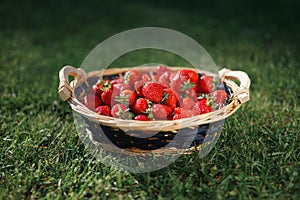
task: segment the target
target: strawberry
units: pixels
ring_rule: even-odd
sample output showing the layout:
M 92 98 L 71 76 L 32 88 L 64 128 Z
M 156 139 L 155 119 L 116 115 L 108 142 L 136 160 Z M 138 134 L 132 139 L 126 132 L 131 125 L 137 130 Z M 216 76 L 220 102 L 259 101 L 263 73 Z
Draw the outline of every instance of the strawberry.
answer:
M 151 78 L 147 75 L 149 74 L 143 74 L 142 77 L 142 81 L 147 82 L 151 81 Z
M 194 116 L 194 111 L 192 110 L 188 110 L 178 107 L 177 106 L 174 110 L 174 114 L 176 115 L 177 114 L 182 118 L 186 118 Z
M 181 95 L 184 97 L 182 98 L 189 97 L 194 100 L 196 101 L 198 98 L 194 87 L 192 88 L 190 88 L 186 90 L 182 90 L 181 93 Z M 187 89 L 189 87 L 188 85 Z
M 151 79 L 153 82 L 157 82 L 159 77 L 158 76 L 158 75 L 151 73 L 150 74 Z
M 165 105 L 161 104 L 154 104 L 151 108 L 151 112 L 150 116 L 157 120 L 164 120 L 168 118 L 166 117 L 172 113 L 172 109 L 169 107 Z
M 181 73 L 181 71 L 178 71 L 170 80 L 170 86 L 173 91 L 180 93 L 186 96 L 191 95 L 193 96 L 193 99 L 196 95 L 195 92 L 191 91 L 195 89 L 196 84 L 192 83 L 191 82 L 188 76 L 183 76 Z
M 170 81 L 174 79 L 174 78 L 177 73 L 175 72 L 171 72 L 169 76 L 169 79 Z
M 166 72 L 159 77 L 158 82 L 164 86 L 167 87 L 169 87 L 169 77 L 171 72 L 167 72 L 169 71 Z
M 96 108 L 96 113 L 101 114 L 99 115 L 111 116 L 111 111 L 109 106 L 105 105 L 104 106 L 100 106 Z
M 215 103 L 219 105 L 223 104 L 226 99 L 228 96 L 228 94 L 223 90 L 219 89 L 214 91 L 210 94 Z
M 189 80 L 190 80 L 190 83 L 197 84 L 198 80 L 198 74 L 193 70 L 186 69 L 182 70 L 179 70 L 178 72 L 180 76 L 185 77 Z
M 121 78 L 116 78 L 118 79 L 115 79 L 110 82 L 112 86 L 118 83 L 122 83 L 125 81 Z
M 182 86 L 184 83 L 185 82 L 187 81 L 187 78 L 180 75 L 178 71 L 176 74 L 171 77 L 173 78 L 170 78 L 170 86 L 173 91 L 178 92 L 180 91 Z
M 145 84 L 142 89 L 142 92 L 145 98 L 155 103 L 160 103 L 160 100 L 161 102 L 163 96 L 164 90 L 165 87 L 158 83 L 153 82 L 149 82 Z
M 101 106 L 103 104 L 101 100 L 101 97 L 97 95 L 94 96 L 94 100 L 95 106 L 94 104 L 95 108 Z
M 202 75 L 197 84 L 196 91 L 197 93 L 201 93 L 208 94 L 212 92 L 213 88 L 213 77 L 205 75 L 203 77 Z
M 163 98 L 161 102 L 163 102 L 173 110 L 174 110 L 177 104 L 178 100 L 177 96 L 173 92 L 170 88 L 165 88 L 164 91 Z
M 98 84 L 99 85 L 95 84 L 92 86 L 92 89 L 95 95 L 101 96 L 101 95 L 103 91 L 101 89 L 100 85 Z
M 171 114 L 167 116 L 166 120 L 173 120 L 174 114 L 172 112 Z
M 112 87 L 112 85 L 110 81 L 111 80 L 99 80 L 96 84 L 97 87 L 102 91 L 108 90 L 108 89 Z
M 208 113 L 213 111 L 213 110 L 209 105 L 206 98 L 202 98 L 204 99 L 200 99 L 198 102 L 197 101 L 193 107 L 194 114 L 196 115 Z
M 182 115 L 180 114 L 174 114 L 173 118 L 171 119 L 174 120 L 182 119 Z
M 122 83 L 117 83 L 113 85 L 113 88 L 115 95 L 119 95 L 123 90 L 131 90 L 131 89 L 130 85 Z
M 138 115 L 136 116 L 135 116 L 134 120 L 145 121 L 150 121 L 152 120 L 145 115 Z
M 165 66 L 158 66 L 156 70 L 156 73 L 158 77 L 160 77 L 165 73 L 167 72 L 170 73 L 172 72 L 170 69 Z
M 123 104 L 118 104 L 114 105 L 111 109 L 111 116 L 115 117 L 116 118 L 127 119 L 131 119 L 135 116 L 130 112 L 128 111 L 129 109 Z
M 142 90 L 142 89 L 144 85 L 144 81 L 137 81 L 136 83 L 135 81 L 134 87 L 136 92 L 139 97 L 143 97 L 144 96 Z
M 121 91 L 120 95 L 119 96 L 115 96 L 113 100 L 116 102 L 121 103 L 127 106 L 132 106 L 135 101 L 137 96 L 136 92 L 135 92 L 131 90 L 126 90 L 128 89 Z
M 133 85 L 136 81 L 140 80 L 142 74 L 140 74 L 142 73 L 136 70 L 130 70 L 126 72 L 124 76 L 124 83 L 126 84 Z
M 112 100 L 112 98 L 113 88 L 110 88 L 110 89 L 103 91 L 103 93 L 101 95 L 101 99 L 104 103 L 105 104 L 111 106 Z
M 195 102 L 192 98 L 188 97 L 186 97 L 182 99 L 180 103 L 180 107 L 186 110 L 188 110 L 192 109 L 193 105 L 194 107 Z
M 146 99 L 144 98 L 140 98 L 136 100 L 132 106 L 131 109 L 135 114 L 142 114 L 146 113 L 146 111 L 148 108 L 148 103 Z
M 85 106 L 91 110 L 93 110 L 94 111 L 96 107 L 101 106 L 102 104 L 102 102 L 99 96 L 97 95 L 91 94 L 89 94 L 84 97 L 84 102 Z

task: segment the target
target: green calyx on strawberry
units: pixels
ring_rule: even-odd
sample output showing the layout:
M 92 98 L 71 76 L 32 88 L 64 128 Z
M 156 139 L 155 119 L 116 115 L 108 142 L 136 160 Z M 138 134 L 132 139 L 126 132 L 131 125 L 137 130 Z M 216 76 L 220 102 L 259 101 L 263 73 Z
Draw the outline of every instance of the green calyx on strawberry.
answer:
M 182 98 L 189 96 L 190 97 L 196 99 L 197 97 L 195 89 L 196 90 L 195 78 L 193 78 L 193 82 L 191 82 L 191 79 L 186 75 L 187 76 L 182 76 L 180 72 L 181 71 L 178 71 L 171 80 L 170 86 L 172 90 L 178 93 L 179 94 L 181 94 Z
M 111 82 L 108 80 L 100 80 L 102 81 L 99 80 L 96 84 L 96 85 L 101 91 L 105 91 L 111 88 L 112 86 Z
M 125 73 L 123 79 L 124 79 L 124 83 L 126 84 L 133 85 L 136 81 L 140 80 L 141 76 L 141 72 L 138 71 L 133 69 L 134 70 L 130 70 Z
M 127 106 L 132 106 L 136 100 L 137 95 L 136 92 L 135 92 L 131 90 L 123 90 L 120 94 L 120 95 L 115 97 L 114 100 L 119 103 L 121 103 Z
M 111 110 L 111 116 L 116 117 L 114 118 L 126 119 L 128 120 L 133 118 L 134 116 L 134 114 L 129 111 L 129 107 L 128 109 L 124 104 L 117 104 L 113 106 Z

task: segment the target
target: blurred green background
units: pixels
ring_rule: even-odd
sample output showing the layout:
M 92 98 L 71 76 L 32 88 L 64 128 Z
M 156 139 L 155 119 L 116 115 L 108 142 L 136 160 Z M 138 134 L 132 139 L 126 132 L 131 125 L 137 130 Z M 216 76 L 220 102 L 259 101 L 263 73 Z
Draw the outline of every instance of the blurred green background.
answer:
M 300 123 L 299 94 L 300 67 L 299 50 L 300 44 L 299 1 L 257 1 L 223 1 L 219 0 L 205 1 L 86 1 L 4 1 L 0 3 L 0 137 L 0 199 L 62 198 L 127 199 L 202 199 L 298 199 L 300 195 L 300 148 Z M 168 167 L 156 172 L 141 174 L 130 174 L 111 169 L 96 161 L 85 149 L 78 139 L 73 122 L 71 109 L 67 103 L 61 101 L 57 94 L 58 72 L 63 65 L 68 64 L 79 67 L 86 55 L 98 44 L 110 36 L 129 29 L 149 26 L 169 28 L 184 33 L 199 42 L 210 54 L 219 67 L 225 66 L 231 69 L 245 71 L 251 77 L 251 101 L 247 103 L 234 115 L 228 119 L 219 141 L 211 153 L 203 159 L 198 159 L 196 155 L 184 156 Z

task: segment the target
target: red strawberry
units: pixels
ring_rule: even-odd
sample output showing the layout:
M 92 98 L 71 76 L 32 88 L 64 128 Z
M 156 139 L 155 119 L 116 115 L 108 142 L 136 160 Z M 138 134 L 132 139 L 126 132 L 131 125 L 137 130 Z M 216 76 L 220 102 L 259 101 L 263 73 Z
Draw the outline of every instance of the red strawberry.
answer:
M 202 75 L 197 84 L 196 92 L 198 93 L 201 93 L 208 94 L 212 92 L 213 88 L 213 77 L 205 75 L 203 77 Z
M 119 95 L 119 93 L 120 93 L 124 90 L 131 90 L 131 89 L 130 85 L 129 85 L 122 83 L 117 83 L 113 85 L 113 88 L 115 95 Z
M 160 102 L 162 99 L 164 91 L 163 91 L 165 87 L 158 83 L 152 82 L 148 82 L 143 86 L 142 91 L 145 98 L 155 103 L 160 103 Z
M 142 77 L 142 81 L 147 82 L 151 81 L 151 79 L 147 74 L 143 74 Z
M 144 81 L 137 81 L 136 83 L 135 81 L 134 87 L 136 92 L 139 97 L 143 97 L 143 94 L 142 89 L 144 85 Z
M 122 92 L 118 95 L 120 96 L 114 96 L 114 97 L 113 101 L 124 104 L 125 105 L 129 106 L 133 105 L 133 104 L 135 101 L 137 96 L 136 92 L 135 92 L 131 90 L 126 90 L 128 89 L 121 91 Z
M 158 82 L 164 86 L 167 87 L 169 87 L 169 77 L 171 72 L 167 72 L 169 71 L 166 72 L 159 77 Z
M 194 100 L 196 101 L 198 98 L 196 92 L 194 88 L 189 88 L 191 89 L 183 90 L 182 89 L 181 93 L 183 97 L 189 97 Z M 189 87 L 188 85 L 187 87 Z
M 197 84 L 198 80 L 198 75 L 194 70 L 184 69 L 185 70 L 180 70 L 178 71 L 179 75 L 185 77 L 190 80 L 190 83 Z
M 151 109 L 151 113 L 154 119 L 159 120 L 164 120 L 168 118 L 166 117 L 172 113 L 172 109 L 169 107 L 165 105 L 161 104 L 154 104 Z
M 174 114 L 173 118 L 171 119 L 174 120 L 182 119 L 182 115 L 180 114 Z
M 224 90 L 218 89 L 220 90 L 216 90 L 211 93 L 211 96 L 216 104 L 220 105 L 224 103 L 224 102 L 228 96 L 228 95 Z
M 151 119 L 144 115 L 137 115 L 134 119 L 134 120 L 145 121 L 151 121 Z
M 105 105 L 104 106 L 100 106 L 96 108 L 96 113 L 101 114 L 99 115 L 111 116 L 111 111 L 109 106 Z
M 155 74 L 150 74 L 151 78 L 152 81 L 157 82 L 159 77 Z
M 112 98 L 113 88 L 110 88 L 110 89 L 103 91 L 102 95 L 101 93 L 101 98 L 104 103 L 105 104 L 110 106 L 112 102 Z
M 130 70 L 126 72 L 124 76 L 124 83 L 127 84 L 131 85 L 135 83 L 137 81 L 141 79 L 141 74 L 142 76 L 141 72 L 140 72 L 136 70 Z
M 173 75 L 171 79 L 170 77 L 170 86 L 172 90 L 176 92 L 180 92 L 181 88 L 185 81 L 186 82 L 188 80 L 187 78 L 180 75 L 178 71 L 174 76 Z
M 186 97 L 182 99 L 180 103 L 180 107 L 186 110 L 188 110 L 192 109 L 193 105 L 194 107 L 195 102 L 192 98 L 188 97 Z
M 166 72 L 171 73 L 172 71 L 168 68 L 165 66 L 158 66 L 156 70 L 156 73 L 158 77 L 160 77 Z
M 101 106 L 102 104 L 101 97 L 97 95 L 94 96 L 95 108 Z
M 118 79 L 115 79 L 110 82 L 112 86 L 118 83 L 123 83 L 124 81 L 124 80 L 120 78 L 116 78 Z
M 186 96 L 188 96 L 192 95 L 194 99 L 194 95 L 195 96 L 197 95 L 192 93 L 196 93 L 191 90 L 194 90 L 195 86 L 195 84 L 190 82 L 190 78 L 187 76 L 183 76 L 181 73 L 181 71 L 178 71 L 175 76 L 172 77 L 172 79 L 170 79 L 170 86 L 173 91 L 173 92 L 177 92 Z
M 127 119 L 132 119 L 134 115 L 130 112 L 129 112 L 127 107 L 123 104 L 118 104 L 114 105 L 111 109 L 111 115 L 116 118 Z
M 174 78 L 177 73 L 175 72 L 171 72 L 169 76 L 169 79 L 170 81 L 174 79 Z
M 102 102 L 99 96 L 97 95 L 91 94 L 89 94 L 84 97 L 84 102 L 85 106 L 91 110 L 93 110 L 94 111 L 96 107 L 101 106 L 102 104 Z
M 96 95 L 100 96 L 101 95 L 103 91 L 101 89 L 100 85 L 94 84 L 92 87 L 92 89 L 95 94 Z
M 146 99 L 144 98 L 140 98 L 136 100 L 132 106 L 131 109 L 135 114 L 142 114 L 146 113 L 146 111 L 148 108 L 148 103 Z
M 164 90 L 163 99 L 162 99 L 165 104 L 165 105 L 169 106 L 172 110 L 174 110 L 177 104 L 178 100 L 177 96 L 173 92 L 170 88 L 165 88 Z
M 208 105 L 207 100 L 206 98 L 202 98 L 204 99 L 200 99 L 198 102 L 197 101 L 193 107 L 194 114 L 196 115 L 208 113 L 213 111 L 213 109 Z
M 174 114 L 172 112 L 171 114 L 167 116 L 166 120 L 173 120 Z
M 186 118 L 194 116 L 194 111 L 192 110 L 188 110 L 178 107 L 176 107 L 174 111 L 175 114 L 179 114 L 181 118 Z

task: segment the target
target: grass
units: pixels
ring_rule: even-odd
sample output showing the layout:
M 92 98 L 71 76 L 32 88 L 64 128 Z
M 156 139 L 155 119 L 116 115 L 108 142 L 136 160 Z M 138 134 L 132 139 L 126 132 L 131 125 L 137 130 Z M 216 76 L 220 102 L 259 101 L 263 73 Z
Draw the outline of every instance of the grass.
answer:
M 235 1 L 229 3 L 224 1 L 202 2 L 191 1 L 183 4 L 179 1 L 133 1 L 127 2 L 117 1 L 78 3 L 71 1 L 51 1 L 43 3 L 39 1 L 28 1 L 16 4 L 10 1 L 1 1 L 0 6 L 0 96 L 0 199 L 79 199 L 83 198 L 104 199 L 271 199 L 297 199 L 300 195 L 300 94 L 299 23 L 299 2 L 288 0 L 283 2 L 279 1 Z M 75 128 L 70 107 L 59 99 L 57 92 L 59 69 L 65 64 L 79 66 L 87 54 L 96 45 L 108 37 L 125 30 L 143 26 L 157 26 L 174 29 L 190 36 L 202 44 L 218 65 L 247 72 L 252 81 L 251 90 L 251 101 L 243 105 L 241 109 L 227 120 L 220 139 L 209 155 L 199 160 L 196 155 L 183 156 L 170 166 L 155 172 L 140 174 L 132 174 L 118 171 L 101 164 L 90 155 L 79 140 Z M 136 57 L 137 62 L 148 57 Z

